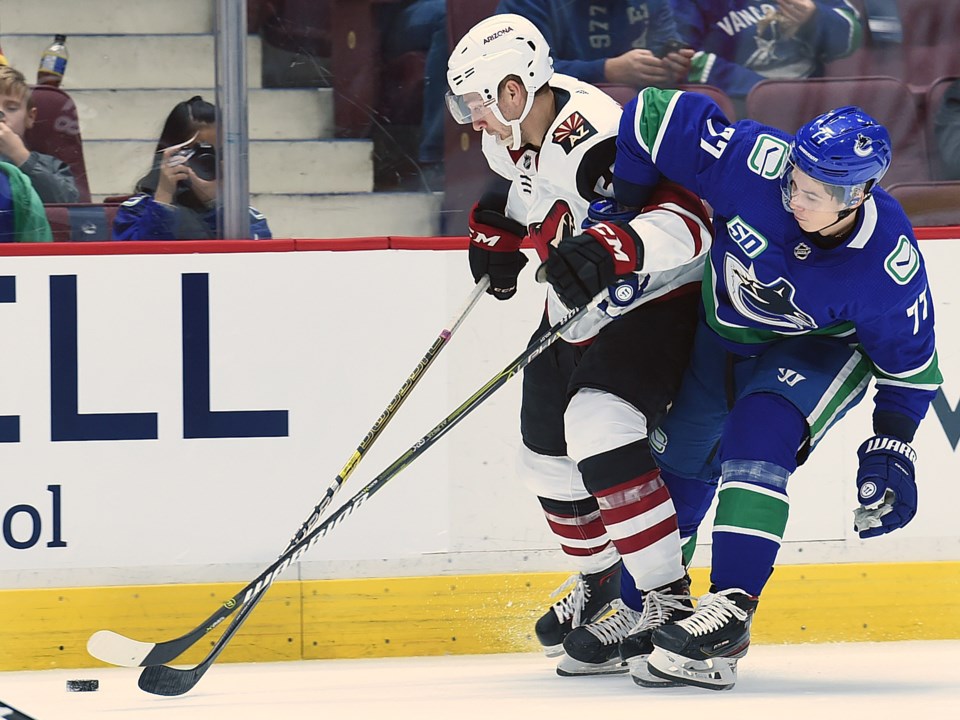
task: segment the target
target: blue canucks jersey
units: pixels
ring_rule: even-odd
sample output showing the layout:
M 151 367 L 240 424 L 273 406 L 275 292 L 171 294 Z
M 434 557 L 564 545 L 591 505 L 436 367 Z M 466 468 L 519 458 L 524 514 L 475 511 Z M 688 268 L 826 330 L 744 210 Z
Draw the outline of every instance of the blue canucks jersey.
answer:
M 934 331 L 934 311 L 923 260 L 910 224 L 898 203 L 877 187 L 858 211 L 855 229 L 838 247 L 823 249 L 802 231 L 782 203 L 779 179 L 786 165 L 791 135 L 747 119 L 731 124 L 712 100 L 701 94 L 648 88 L 624 108 L 619 132 L 614 184 L 619 201 L 634 205 L 641 189 L 653 185 L 662 174 L 703 197 L 713 207 L 715 235 L 701 290 L 706 321 L 731 352 L 755 356 L 779 338 L 807 334 L 834 336 L 860 345 L 874 365 L 877 380 L 876 411 L 897 412 L 919 424 L 942 378 L 938 368 Z

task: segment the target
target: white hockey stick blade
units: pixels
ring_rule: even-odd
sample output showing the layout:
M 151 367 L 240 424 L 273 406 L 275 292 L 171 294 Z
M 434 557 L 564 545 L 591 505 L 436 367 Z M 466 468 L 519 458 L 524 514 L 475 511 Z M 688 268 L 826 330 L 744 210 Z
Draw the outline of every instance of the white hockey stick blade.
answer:
M 155 643 L 138 641 L 109 630 L 100 630 L 91 635 L 87 643 L 87 650 L 90 655 L 104 662 L 123 667 L 138 667 L 151 650 L 155 647 Z

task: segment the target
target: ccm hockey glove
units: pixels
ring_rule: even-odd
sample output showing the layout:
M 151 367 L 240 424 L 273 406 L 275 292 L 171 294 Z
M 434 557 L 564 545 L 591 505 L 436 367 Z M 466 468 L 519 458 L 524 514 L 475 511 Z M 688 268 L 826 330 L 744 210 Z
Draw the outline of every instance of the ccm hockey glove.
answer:
M 643 261 L 643 245 L 639 237 L 629 225 L 603 222 L 586 229 L 582 234 L 564 238 L 550 253 L 544 265 L 546 279 L 554 288 L 563 303 L 572 309 L 588 304 L 600 292 L 615 282 L 618 276 L 626 275 L 640 269 Z
M 909 444 L 894 437 L 885 435 L 875 435 L 863 443 L 858 450 L 859 468 L 857 476 L 858 498 L 861 506 L 854 511 L 855 517 L 854 528 L 861 538 L 875 537 L 905 526 L 914 517 L 917 507 L 917 493 L 914 464 L 916 460 L 916 453 Z
M 470 243 L 468 253 L 470 268 L 476 283 L 486 274 L 490 279 L 490 286 L 487 292 L 500 300 L 508 299 L 516 293 L 518 276 L 528 259 L 519 248 L 527 229 L 520 223 L 506 216 L 502 211 L 489 208 L 490 198 L 485 195 L 471 210 L 468 223 Z

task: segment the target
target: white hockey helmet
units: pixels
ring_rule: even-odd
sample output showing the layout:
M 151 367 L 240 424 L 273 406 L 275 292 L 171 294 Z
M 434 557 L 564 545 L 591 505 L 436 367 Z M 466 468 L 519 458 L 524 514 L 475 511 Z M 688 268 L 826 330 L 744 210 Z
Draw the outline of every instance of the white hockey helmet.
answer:
M 530 111 L 536 91 L 546 84 L 553 73 L 553 63 L 547 43 L 541 32 L 527 19 L 515 14 L 498 14 L 477 23 L 456 45 L 448 62 L 447 80 L 450 89 L 447 94 L 448 109 L 459 124 L 467 124 L 489 111 L 500 121 L 512 129 L 512 149 L 520 149 L 520 124 Z M 527 92 L 526 104 L 519 118 L 507 121 L 497 105 L 499 85 L 510 76 L 517 76 Z

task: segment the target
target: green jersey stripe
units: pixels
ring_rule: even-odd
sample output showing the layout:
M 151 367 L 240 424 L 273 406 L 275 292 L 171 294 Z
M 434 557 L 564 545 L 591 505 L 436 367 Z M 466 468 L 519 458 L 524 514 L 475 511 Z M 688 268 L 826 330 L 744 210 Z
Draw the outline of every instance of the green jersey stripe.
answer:
M 866 388 L 873 376 L 871 364 L 863 353 L 856 352 L 850 358 L 821 397 L 820 401 L 807 418 L 813 446 L 817 443 L 821 435 L 841 412 Z
M 715 522 L 715 526 L 725 526 L 732 528 L 731 532 L 735 532 L 739 529 L 757 531 L 781 538 L 785 529 L 789 510 L 788 496 L 777 493 L 764 492 L 764 488 L 755 487 L 747 484 L 721 484 Z

